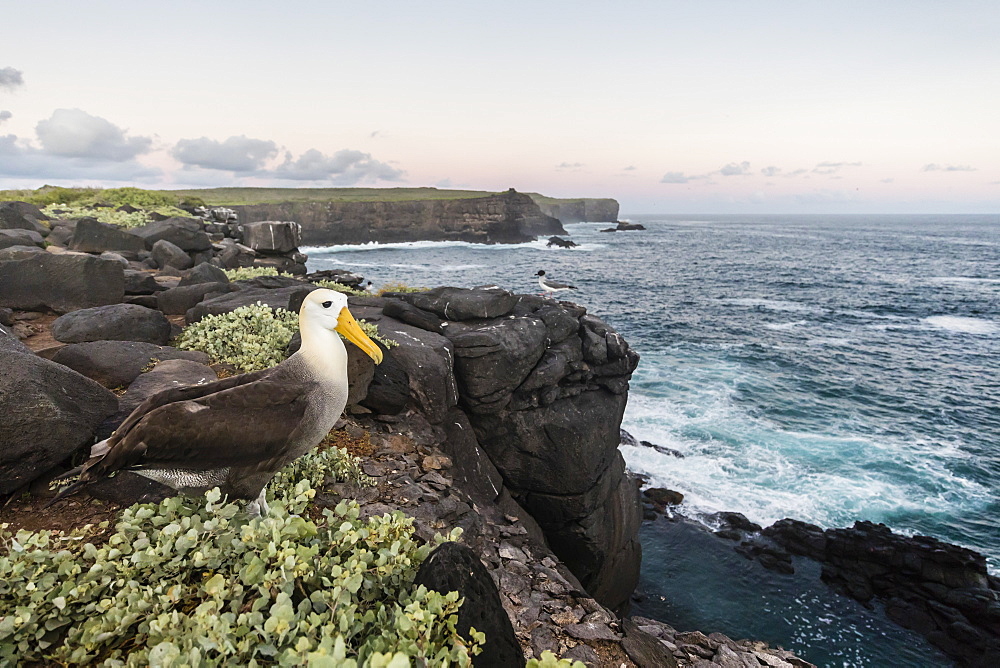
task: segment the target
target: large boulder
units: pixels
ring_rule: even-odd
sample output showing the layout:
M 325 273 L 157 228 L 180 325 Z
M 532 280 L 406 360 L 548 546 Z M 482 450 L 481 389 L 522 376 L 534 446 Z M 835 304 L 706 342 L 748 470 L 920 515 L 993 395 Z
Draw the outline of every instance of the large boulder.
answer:
M 125 295 L 151 295 L 166 289 L 155 280 L 154 274 L 144 271 L 125 269 Z
M 36 253 L 44 253 L 46 249 L 33 245 L 15 245 L 0 249 L 0 262 L 11 260 L 18 260 L 25 259 Z
M 142 401 L 159 392 L 180 387 L 208 383 L 218 379 L 214 370 L 205 364 L 188 359 L 171 359 L 158 362 L 149 372 L 140 374 L 129 386 L 127 391 L 120 399 L 120 410 L 116 417 L 118 423 L 124 420 Z
M 8 351 L 25 353 L 26 354 L 33 354 L 31 350 L 23 343 L 19 339 L 16 334 L 11 328 L 4 324 L 0 323 L 0 352 Z
M 0 229 L 0 249 L 16 246 L 27 246 L 44 247 L 44 242 L 42 235 L 33 230 L 17 229 Z
M 68 367 L 108 388 L 128 386 L 144 371 L 156 362 L 175 359 L 183 359 L 205 364 L 209 362 L 208 354 L 198 351 L 186 351 L 171 347 L 136 341 L 102 340 L 98 341 L 70 344 L 62 348 L 52 357 L 53 361 Z
M 180 247 L 165 239 L 159 239 L 152 245 L 151 254 L 151 258 L 160 268 L 171 267 L 182 270 L 188 269 L 192 267 L 194 263 L 191 257 Z
M 153 222 L 141 227 L 132 229 L 131 233 L 143 238 L 147 249 L 152 250 L 154 244 L 160 240 L 168 241 L 187 252 L 211 250 L 212 246 L 210 238 L 204 230 L 201 222 L 196 219 L 175 217 Z
M 197 322 L 207 315 L 213 315 L 232 311 L 239 307 L 260 302 L 274 309 L 296 310 L 290 307 L 290 302 L 297 296 L 301 297 L 301 293 L 310 291 L 314 288 L 300 282 L 298 285 L 276 289 L 249 288 L 218 296 L 202 301 L 190 309 L 186 314 L 187 323 Z M 198 286 L 186 286 L 178 289 L 194 288 Z M 207 284 L 217 286 L 220 284 Z
M 518 297 L 507 291 L 497 288 L 487 288 L 470 290 L 450 287 L 440 287 L 431 290 L 414 293 L 407 293 L 396 295 L 404 301 L 416 307 L 435 314 L 446 320 L 458 321 L 482 318 L 495 318 L 508 314 L 518 302 Z
M 113 225 L 102 223 L 93 218 L 84 218 L 77 221 L 74 232 L 68 243 L 68 249 L 91 253 L 99 253 L 106 250 L 115 250 L 137 252 L 146 250 L 145 240 L 118 227 Z
M 37 253 L 21 259 L 0 262 L 0 305 L 25 310 L 50 310 L 62 313 L 102 305 L 120 303 L 124 297 L 124 269 L 120 263 L 83 254 L 69 254 Z
M 302 227 L 298 223 L 289 221 L 262 221 L 242 225 L 243 237 L 243 243 L 253 250 L 264 253 L 275 254 L 289 253 L 297 249 L 301 243 Z
M 171 335 L 171 325 L 162 312 L 135 304 L 114 304 L 74 311 L 60 317 L 53 322 L 51 330 L 52 335 L 56 340 L 66 343 L 77 343 L 108 340 L 127 341 L 141 341 L 160 345 L 167 344 Z
M 459 611 L 455 630 L 464 638 L 472 641 L 472 629 L 486 634 L 486 641 L 482 653 L 473 660 L 474 668 L 505 668 L 523 665 L 524 657 L 512 625 L 490 573 L 473 550 L 457 542 L 445 542 L 436 548 L 421 565 L 414 579 L 414 586 L 422 585 L 429 589 L 445 594 L 455 590 L 464 601 Z
M 207 283 L 219 283 L 226 284 L 230 283 L 230 279 L 223 270 L 206 262 L 199 264 L 195 267 L 180 281 L 179 286 L 184 286 Z
M 25 202 L 13 201 L 0 202 L 0 229 L 22 229 L 35 231 L 43 236 L 48 234 L 49 228 L 40 221 L 48 221 L 48 217 L 35 206 Z
M 172 287 L 157 293 L 156 297 L 158 310 L 169 315 L 183 315 L 203 300 L 240 290 L 240 286 L 236 284 L 220 283 L 200 283 L 191 285 Z
M 4 414 L 0 424 L 0 494 L 10 494 L 51 469 L 79 450 L 91 444 L 98 425 L 119 408 L 117 398 L 101 385 L 61 365 L 31 354 L 0 350 L 0 403 Z
M 216 255 L 214 259 L 222 267 L 228 269 L 253 266 L 257 253 L 247 246 L 239 243 L 232 239 L 227 238 L 222 240 L 219 244 L 215 245 Z

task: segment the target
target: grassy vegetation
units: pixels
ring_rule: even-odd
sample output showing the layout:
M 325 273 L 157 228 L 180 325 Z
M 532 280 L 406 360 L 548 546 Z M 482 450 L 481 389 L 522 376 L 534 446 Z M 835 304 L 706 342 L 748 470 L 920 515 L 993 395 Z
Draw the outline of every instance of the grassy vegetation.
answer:
M 172 209 L 176 211 L 178 206 L 204 206 L 204 201 L 195 196 L 164 191 L 157 191 L 128 187 L 107 189 L 93 188 L 68 188 L 52 186 L 44 186 L 35 190 L 12 190 L 0 191 L 0 201 L 23 201 L 42 207 L 58 204 L 89 208 L 100 206 L 118 207 L 127 205 L 147 210 Z

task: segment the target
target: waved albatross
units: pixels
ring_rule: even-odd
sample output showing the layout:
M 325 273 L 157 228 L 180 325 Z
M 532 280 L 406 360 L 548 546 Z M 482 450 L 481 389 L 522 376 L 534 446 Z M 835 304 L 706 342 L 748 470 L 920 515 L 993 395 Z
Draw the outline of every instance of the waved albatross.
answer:
M 250 501 L 246 509 L 253 517 L 268 512 L 265 496 L 266 485 L 279 469 L 313 449 L 330 431 L 343 413 L 348 397 L 347 352 L 338 332 L 379 363 L 383 360 L 380 348 L 365 334 L 349 311 L 346 295 L 327 289 L 317 289 L 306 295 L 299 312 L 301 349 L 275 367 L 195 386 L 166 390 L 150 397 L 137 407 L 108 439 L 93 446 L 90 459 L 79 469 L 80 479 L 59 493 L 53 502 L 118 471 L 130 470 L 186 494 L 197 495 L 217 486 L 225 495 Z

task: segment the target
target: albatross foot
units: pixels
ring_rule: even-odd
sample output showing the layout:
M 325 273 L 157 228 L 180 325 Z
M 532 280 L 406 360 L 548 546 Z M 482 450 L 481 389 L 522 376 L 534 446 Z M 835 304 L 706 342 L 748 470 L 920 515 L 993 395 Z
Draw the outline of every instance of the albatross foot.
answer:
M 252 518 L 259 518 L 269 514 L 269 507 L 266 501 L 266 487 L 261 489 L 261 490 L 257 498 L 252 502 L 248 504 L 246 508 L 248 515 Z

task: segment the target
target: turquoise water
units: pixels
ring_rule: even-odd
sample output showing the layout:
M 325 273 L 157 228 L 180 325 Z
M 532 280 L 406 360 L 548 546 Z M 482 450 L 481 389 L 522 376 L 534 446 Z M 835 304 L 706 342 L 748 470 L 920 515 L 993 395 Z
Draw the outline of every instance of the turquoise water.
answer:
M 985 553 L 994 572 L 1000 564 L 1000 450 L 1000 370 L 1000 216 L 632 216 L 649 227 L 646 232 L 601 234 L 602 223 L 566 226 L 580 249 L 547 249 L 544 243 L 486 247 L 460 243 L 427 243 L 310 249 L 310 268 L 355 268 L 377 284 L 400 280 L 416 286 L 497 284 L 517 291 L 538 292 L 533 275 L 538 269 L 581 288 L 571 297 L 612 323 L 643 356 L 633 380 L 624 426 L 636 436 L 685 454 L 680 459 L 645 448 L 622 447 L 629 467 L 650 477 L 652 483 L 685 493 L 682 512 L 694 518 L 719 510 L 739 511 L 762 525 L 787 516 L 828 527 L 849 525 L 861 519 L 883 522 L 898 531 L 931 535 Z M 658 535 L 645 530 L 644 584 L 677 583 L 656 559 Z M 750 620 L 736 617 L 717 629 L 737 636 Z

